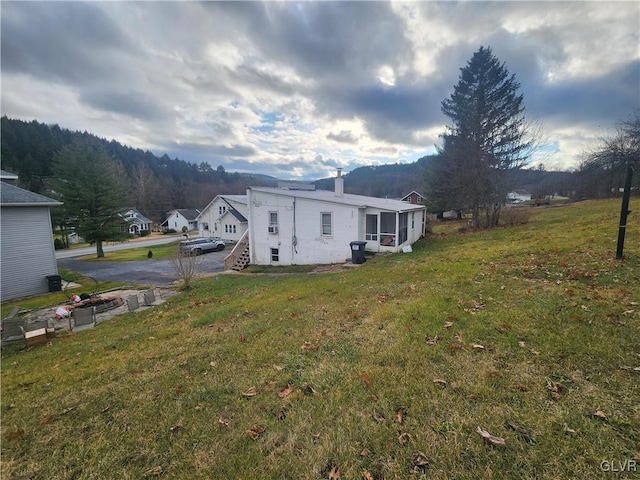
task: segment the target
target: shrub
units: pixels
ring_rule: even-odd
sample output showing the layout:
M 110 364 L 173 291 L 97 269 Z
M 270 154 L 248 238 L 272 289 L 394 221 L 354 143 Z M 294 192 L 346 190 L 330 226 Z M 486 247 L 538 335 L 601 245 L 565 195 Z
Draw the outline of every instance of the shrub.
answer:
M 65 248 L 64 244 L 61 239 L 57 238 L 55 238 L 54 241 L 54 249 L 56 250 L 60 250 Z
M 140 233 L 140 237 L 142 237 L 150 235 L 150 230 L 141 230 Z

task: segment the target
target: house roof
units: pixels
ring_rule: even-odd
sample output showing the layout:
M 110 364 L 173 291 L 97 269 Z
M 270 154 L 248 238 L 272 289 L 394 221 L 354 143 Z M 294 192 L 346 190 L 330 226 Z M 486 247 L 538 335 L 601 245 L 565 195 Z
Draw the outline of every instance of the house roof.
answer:
M 131 208 L 122 213 L 124 214 L 123 215 L 129 212 L 133 212 L 135 217 L 135 221 L 145 224 L 153 223 L 153 221 L 149 219 L 142 214 L 136 209 L 135 208 Z
M 415 194 L 415 195 L 424 199 L 426 199 L 425 196 L 414 190 L 415 191 L 412 191 L 403 197 L 402 198 L 403 201 L 410 197 L 411 195 Z
M 232 201 L 246 205 L 248 201 L 247 199 L 247 195 L 218 195 L 212 199 L 203 210 L 199 213 L 198 217 L 202 216 L 217 199 L 221 199 L 231 207 L 233 206 L 228 201 Z
M 351 206 L 359 208 L 364 208 L 368 207 L 391 211 L 402 212 L 416 211 L 425 209 L 425 205 L 412 204 L 398 200 L 385 198 L 381 198 L 350 194 L 345 193 L 343 196 L 336 196 L 333 191 L 321 190 L 310 191 L 298 190 L 287 190 L 275 188 L 259 187 L 249 187 L 250 191 L 300 198 Z
M 0 204 L 3 206 L 53 206 L 62 205 L 62 203 L 56 200 L 50 198 L 21 188 L 5 182 L 0 182 Z
M 198 216 L 200 212 L 198 210 L 194 209 L 177 209 L 172 213 L 178 213 L 183 216 L 183 217 L 189 221 L 195 221 Z
M 19 178 L 18 175 L 12 173 L 7 171 L 3 170 L 0 169 L 0 178 L 5 179 L 16 180 Z
M 239 222 L 244 223 L 248 222 L 248 220 L 239 212 L 234 208 L 232 207 L 228 209 L 218 218 L 222 218 L 228 214 L 233 215 Z

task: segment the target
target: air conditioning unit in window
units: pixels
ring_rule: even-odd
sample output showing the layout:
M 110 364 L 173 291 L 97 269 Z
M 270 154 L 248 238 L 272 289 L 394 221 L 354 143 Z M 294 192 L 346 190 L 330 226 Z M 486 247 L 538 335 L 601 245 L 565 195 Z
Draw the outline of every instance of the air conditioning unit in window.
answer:
M 278 232 L 278 227 L 277 225 L 273 225 L 268 227 L 268 233 L 271 234 L 277 234 Z

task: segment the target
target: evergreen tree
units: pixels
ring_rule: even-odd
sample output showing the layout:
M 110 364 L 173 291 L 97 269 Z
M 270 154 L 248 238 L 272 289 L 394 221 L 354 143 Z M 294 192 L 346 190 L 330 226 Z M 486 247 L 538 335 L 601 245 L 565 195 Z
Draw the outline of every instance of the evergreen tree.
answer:
M 60 149 L 54 156 L 52 189 L 55 195 L 64 203 L 63 207 L 66 217 L 65 223 L 73 226 L 78 234 L 91 243 L 96 243 L 97 258 L 104 257 L 103 242 L 123 239 L 127 237 L 126 224 L 120 214 L 128 202 L 126 195 L 126 177 L 121 166 L 108 156 L 103 146 L 98 143 L 86 141 L 77 141 Z
M 453 94 L 442 102 L 442 111 L 451 121 L 442 137 L 441 159 L 430 184 L 440 186 L 439 190 L 432 192 L 432 201 L 441 204 L 448 204 L 450 208 L 466 208 L 471 209 L 475 226 L 496 226 L 509 189 L 510 173 L 524 165 L 534 142 L 527 139 L 528 133 L 524 112 L 523 97 L 518 91 L 520 85 L 492 53 L 490 48 L 481 47 L 461 71 L 459 82 L 455 85 Z

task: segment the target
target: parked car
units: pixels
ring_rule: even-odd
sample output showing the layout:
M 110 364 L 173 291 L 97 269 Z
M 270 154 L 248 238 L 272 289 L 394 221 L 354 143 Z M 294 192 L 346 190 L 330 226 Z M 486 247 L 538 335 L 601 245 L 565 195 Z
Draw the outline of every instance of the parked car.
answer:
M 211 252 L 224 250 L 226 245 L 224 241 L 216 238 L 197 238 L 199 239 L 185 240 L 180 242 L 180 252 L 185 255 L 199 255 Z

